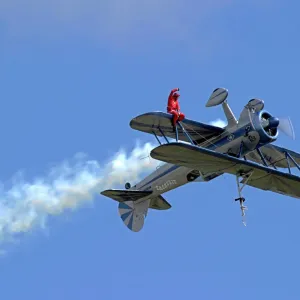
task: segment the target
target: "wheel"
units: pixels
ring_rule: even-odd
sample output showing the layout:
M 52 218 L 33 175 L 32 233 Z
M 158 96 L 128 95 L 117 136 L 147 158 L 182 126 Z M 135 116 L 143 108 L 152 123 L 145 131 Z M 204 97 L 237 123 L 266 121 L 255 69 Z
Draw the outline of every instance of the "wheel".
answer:
M 188 174 L 187 175 L 187 181 L 191 182 L 192 181 L 193 181 L 200 176 L 200 175 L 199 171 L 195 170 L 193 171 Z

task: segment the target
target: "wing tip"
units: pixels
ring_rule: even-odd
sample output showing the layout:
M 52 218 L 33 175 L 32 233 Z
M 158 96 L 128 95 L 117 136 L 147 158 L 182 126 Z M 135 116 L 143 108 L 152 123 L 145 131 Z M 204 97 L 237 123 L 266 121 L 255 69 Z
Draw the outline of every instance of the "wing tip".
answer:
M 113 190 L 109 189 L 106 189 L 108 190 L 101 191 L 99 194 L 106 196 L 106 195 Z

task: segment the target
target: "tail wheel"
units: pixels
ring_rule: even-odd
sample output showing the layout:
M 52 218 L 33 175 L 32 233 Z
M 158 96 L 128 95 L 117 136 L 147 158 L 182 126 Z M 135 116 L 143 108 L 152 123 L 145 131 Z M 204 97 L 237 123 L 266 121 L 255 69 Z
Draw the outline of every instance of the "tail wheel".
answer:
M 200 176 L 200 172 L 198 170 L 194 170 L 188 174 L 187 175 L 187 180 L 190 182 L 195 180 L 196 179 Z

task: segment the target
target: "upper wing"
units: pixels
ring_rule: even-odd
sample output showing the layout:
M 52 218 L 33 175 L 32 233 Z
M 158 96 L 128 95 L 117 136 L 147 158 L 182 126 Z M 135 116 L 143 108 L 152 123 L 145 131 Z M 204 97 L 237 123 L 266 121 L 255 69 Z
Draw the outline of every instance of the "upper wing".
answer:
M 286 154 L 284 153 L 289 153 L 290 156 L 299 164 L 300 164 L 300 154 L 296 152 L 289 150 L 285 148 L 274 145 L 268 144 L 269 145 L 262 146 L 260 149 L 268 165 L 272 165 L 281 168 L 288 168 L 288 164 L 286 158 Z M 254 161 L 258 163 L 261 163 L 261 159 L 259 155 L 254 151 L 246 155 L 246 158 L 250 160 Z M 290 162 L 290 167 L 294 167 L 296 166 L 292 163 L 294 162 Z
M 156 159 L 178 165 L 200 170 L 202 172 L 208 173 L 213 172 L 220 172 L 229 173 L 234 175 L 243 173 L 246 174 L 252 172 L 251 177 L 247 178 L 247 182 L 243 180 L 246 184 L 263 190 L 267 190 L 297 198 L 300 198 L 300 177 L 263 166 L 251 161 L 247 161 L 216 152 L 203 148 L 187 144 L 179 143 L 170 143 L 158 147 L 152 150 L 151 156 Z
M 152 134 L 154 133 L 158 136 L 162 136 L 159 128 L 162 130 L 165 136 L 171 138 L 175 139 L 176 137 L 171 123 L 172 115 L 167 113 L 159 112 L 152 112 L 144 114 L 132 119 L 130 123 L 131 128 L 144 132 Z M 189 119 L 185 119 L 180 123 L 182 123 L 186 131 L 193 140 L 198 144 L 204 142 L 208 139 L 215 137 L 223 133 L 225 129 L 218 127 L 198 122 Z M 178 127 L 178 138 L 183 141 L 190 142 L 182 130 Z

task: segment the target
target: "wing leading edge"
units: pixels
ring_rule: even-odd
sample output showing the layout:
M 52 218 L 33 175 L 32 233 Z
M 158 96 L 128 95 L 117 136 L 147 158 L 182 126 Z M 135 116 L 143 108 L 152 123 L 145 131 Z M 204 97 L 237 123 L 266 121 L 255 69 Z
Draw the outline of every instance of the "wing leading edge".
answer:
M 300 198 L 300 177 L 263 166 L 254 162 L 243 160 L 203 148 L 187 144 L 179 143 L 170 143 L 157 147 L 151 151 L 151 156 L 156 159 L 166 162 L 199 170 L 204 173 L 219 172 L 229 173 L 235 175 L 241 173 L 252 173 L 248 179 L 242 181 L 248 185 L 262 190 L 266 190 L 282 194 L 296 198 Z

